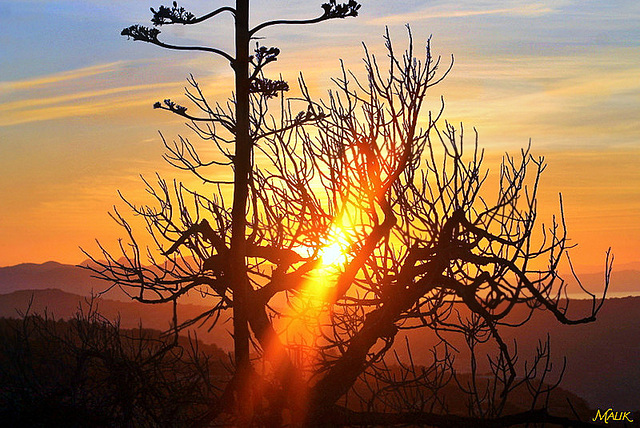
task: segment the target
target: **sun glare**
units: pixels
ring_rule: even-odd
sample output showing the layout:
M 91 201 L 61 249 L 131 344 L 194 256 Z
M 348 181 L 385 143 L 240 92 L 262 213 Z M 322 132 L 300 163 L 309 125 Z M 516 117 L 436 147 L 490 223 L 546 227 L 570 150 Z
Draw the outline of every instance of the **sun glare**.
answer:
M 345 249 L 342 243 L 336 241 L 326 246 L 321 250 L 320 257 L 321 261 L 324 266 L 342 264 L 345 258 Z
M 341 266 L 347 263 L 349 249 L 351 245 L 348 239 L 348 235 L 345 229 L 335 224 L 333 224 L 330 228 L 320 248 L 315 251 L 311 246 L 303 245 L 296 247 L 297 252 L 307 258 L 316 257 L 319 263 L 317 269 L 324 271 L 328 268 Z
M 321 263 L 323 267 L 336 266 L 344 265 L 347 261 L 347 255 L 349 248 L 349 243 L 344 229 L 334 223 L 330 229 L 327 237 L 327 241 L 319 253 Z
M 320 248 L 302 245 L 296 249 L 306 257 L 313 258 L 317 263 L 312 271 L 308 272 L 297 299 L 291 302 L 295 306 L 289 306 L 289 310 L 285 311 L 289 318 L 283 331 L 289 344 L 307 344 L 314 343 L 321 335 L 321 326 L 329 322 L 327 318 L 326 305 L 331 303 L 334 289 L 342 269 L 348 263 L 352 236 L 349 232 L 350 228 L 342 225 L 342 221 L 338 220 L 329 227 L 320 243 Z M 299 357 L 310 367 L 317 360 L 318 350 L 312 347 Z

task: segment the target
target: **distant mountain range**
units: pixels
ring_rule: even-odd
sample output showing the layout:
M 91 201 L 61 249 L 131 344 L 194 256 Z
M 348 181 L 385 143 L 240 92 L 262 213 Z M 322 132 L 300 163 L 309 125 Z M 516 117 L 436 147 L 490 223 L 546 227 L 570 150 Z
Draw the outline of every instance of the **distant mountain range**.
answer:
M 0 268 L 0 293 L 4 294 L 19 290 L 32 289 L 39 290 L 56 288 L 71 293 L 83 296 L 89 296 L 92 292 L 97 293 L 106 289 L 110 284 L 91 276 L 91 272 L 77 266 L 58 263 L 53 261 L 41 264 L 27 263 Z M 122 299 L 122 296 L 114 296 L 111 298 Z
M 522 327 L 503 330 L 503 337 L 509 345 L 517 338 L 519 361 L 530 359 L 534 354 L 538 341 L 546 339 L 547 331 L 550 335 L 552 359 L 555 369 L 562 366 L 564 356 L 568 360 L 562 386 L 584 398 L 595 408 L 631 411 L 640 410 L 640 297 L 608 298 L 595 323 L 571 326 L 562 325 L 548 312 L 540 312 Z M 75 266 L 49 262 L 42 264 L 29 264 L 0 268 L 0 317 L 16 317 L 27 310 L 31 299 L 31 312 L 42 313 L 46 310 L 57 318 L 70 318 L 82 304 L 86 306 L 87 297 L 93 292 L 103 291 L 109 284 L 91 277 L 90 272 Z M 147 305 L 132 301 L 121 291 L 113 290 L 96 299 L 100 313 L 108 319 L 120 318 L 122 327 L 127 328 L 136 327 L 141 321 L 145 327 L 167 330 L 172 312 L 171 305 Z M 419 364 L 427 364 L 431 347 L 437 340 L 426 329 L 407 331 L 414 360 Z M 221 323 L 210 331 L 207 324 L 197 330 L 198 338 L 226 349 L 231 350 L 231 322 Z M 626 270 L 613 273 L 611 291 L 617 295 L 624 291 L 635 292 L 640 288 L 640 270 Z M 201 304 L 180 304 L 177 309 L 181 320 L 186 320 L 207 310 L 206 301 L 194 296 L 189 302 L 201 302 Z M 584 286 L 594 291 L 601 290 L 602 275 L 581 275 Z M 589 300 L 576 300 L 571 303 L 571 315 L 587 314 L 592 306 Z M 464 366 L 466 358 L 462 355 L 456 360 Z M 404 343 L 401 332 L 395 343 Z
M 41 264 L 27 263 L 6 267 L 0 267 L 0 295 L 20 290 L 34 290 L 57 289 L 70 293 L 88 297 L 100 294 L 107 299 L 130 302 L 131 298 L 118 287 L 111 287 L 112 283 L 95 277 L 93 272 L 80 266 L 64 264 L 52 261 Z M 197 292 L 192 295 L 187 295 L 183 301 L 193 304 L 203 303 L 203 299 Z M 80 264 L 84 266 L 94 264 L 88 260 Z M 133 289 L 127 291 L 135 293 Z
M 83 296 L 88 296 L 92 293 L 99 293 L 108 289 L 111 284 L 105 281 L 93 277 L 92 272 L 77 266 L 50 261 L 42 264 L 27 263 L 6 267 L 0 267 L 0 294 L 4 294 L 19 290 L 32 289 L 58 289 Z M 613 270 L 609 292 L 617 297 L 621 297 L 626 294 L 633 295 L 640 295 L 640 268 L 634 264 L 626 266 L 620 270 Z M 586 273 L 578 275 L 584 287 L 596 294 L 602 290 L 605 276 L 601 273 Z M 567 291 L 573 295 L 583 295 L 576 282 L 570 274 L 563 275 L 569 284 Z M 111 300 L 130 301 L 129 297 L 119 289 L 114 288 L 105 295 Z M 190 303 L 198 303 L 197 299 L 188 299 Z M 85 265 L 90 262 L 86 261 L 80 264 Z

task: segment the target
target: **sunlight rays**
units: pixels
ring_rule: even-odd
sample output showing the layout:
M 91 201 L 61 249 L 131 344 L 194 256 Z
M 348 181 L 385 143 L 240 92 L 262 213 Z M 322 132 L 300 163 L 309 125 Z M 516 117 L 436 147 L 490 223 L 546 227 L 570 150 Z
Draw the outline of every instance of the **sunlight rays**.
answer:
M 281 308 L 277 328 L 280 339 L 289 349 L 290 354 L 296 365 L 305 372 L 313 372 L 312 368 L 320 359 L 320 348 L 317 343 L 323 339 L 322 326 L 329 322 L 327 308 L 331 296 L 339 277 L 349 260 L 349 253 L 353 245 L 351 233 L 354 228 L 347 219 L 348 216 L 338 215 L 326 231 L 324 241 L 317 247 L 301 245 L 294 250 L 308 259 L 316 260 L 317 264 L 305 277 L 302 285 L 292 298 L 288 300 L 286 306 Z

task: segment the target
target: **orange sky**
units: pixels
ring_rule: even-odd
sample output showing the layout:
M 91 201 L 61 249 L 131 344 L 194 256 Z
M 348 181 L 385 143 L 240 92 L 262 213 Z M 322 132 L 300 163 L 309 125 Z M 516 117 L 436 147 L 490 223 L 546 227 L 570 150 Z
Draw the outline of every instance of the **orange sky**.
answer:
M 399 47 L 405 43 L 404 23 L 411 23 L 417 43 L 433 34 L 433 49 L 446 58 L 453 53 L 457 61 L 448 79 L 431 93 L 436 103 L 442 94 L 447 102 L 445 117 L 453 123 L 464 122 L 467 129 L 476 127 L 490 162 L 506 151 L 516 152 L 532 138 L 534 155 L 545 155 L 549 164 L 542 183 L 540 210 L 543 220 L 558 210 L 558 193 L 562 191 L 570 235 L 580 246 L 572 252 L 574 260 L 587 271 L 602 265 L 606 248 L 612 246 L 619 265 L 640 262 L 640 168 L 640 52 L 639 7 L 635 1 L 623 1 L 614 9 L 602 0 L 588 3 L 554 0 L 531 3 L 526 1 L 482 1 L 401 2 L 393 8 L 381 1 L 363 2 L 361 17 L 302 28 L 267 31 L 265 44 L 279 45 L 283 54 L 268 71 L 293 83 L 301 70 L 317 95 L 322 94 L 339 68 L 339 57 L 355 70 L 359 70 L 362 39 L 375 51 L 382 52 L 382 34 L 387 23 Z M 157 130 L 170 137 L 184 130 L 181 122 L 151 107 L 153 102 L 169 97 L 180 101 L 187 74 L 192 73 L 201 81 L 209 98 L 222 100 L 229 94 L 230 72 L 225 62 L 207 56 L 168 52 L 119 37 L 120 28 L 148 20 L 148 10 L 156 2 L 34 1 L 0 6 L 0 155 L 0 266 L 51 260 L 76 264 L 84 258 L 77 247 L 95 250 L 94 239 L 113 244 L 122 233 L 106 214 L 113 204 L 119 204 L 117 189 L 140 202 L 145 202 L 139 173 L 151 178 L 157 170 L 169 179 L 176 174 L 161 160 L 162 146 Z M 254 2 L 254 21 L 280 16 L 303 17 L 317 16 L 319 7 L 302 1 Z M 229 48 L 228 21 L 220 27 L 162 29 L 174 40 L 206 41 L 221 40 L 220 46 Z M 185 0 L 181 4 L 196 12 L 204 12 L 211 2 Z

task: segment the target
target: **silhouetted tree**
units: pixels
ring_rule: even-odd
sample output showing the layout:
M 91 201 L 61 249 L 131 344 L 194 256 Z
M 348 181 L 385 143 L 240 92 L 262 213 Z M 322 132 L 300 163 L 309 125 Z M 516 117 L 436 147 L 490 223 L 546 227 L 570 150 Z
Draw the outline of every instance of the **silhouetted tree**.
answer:
M 515 307 L 549 311 L 563 324 L 592 322 L 602 304 L 594 295 L 592 312 L 575 320 L 568 317 L 558 265 L 568 247 L 562 216 L 549 227 L 537 227 L 537 188 L 546 163 L 523 149 L 518 157 L 505 156 L 493 196 L 486 187 L 487 172 L 477 143 L 463 145 L 463 130 L 441 120 L 444 104 L 436 113 L 424 113 L 428 90 L 444 78 L 452 65 L 443 68 L 427 44 L 423 59 L 417 59 L 411 39 L 407 50 L 398 56 L 387 33 L 388 66 L 381 68 L 376 57 L 365 50 L 365 77 L 360 79 L 344 69 L 325 102 L 313 101 L 300 78 L 301 98 L 282 101 L 275 117 L 268 110 L 275 97 L 288 89 L 288 83 L 263 77 L 263 66 L 278 59 L 278 48 L 259 46 L 249 55 L 249 40 L 265 27 L 283 24 L 304 24 L 357 15 L 358 3 L 326 3 L 319 18 L 299 21 L 274 20 L 248 28 L 248 1 L 238 1 L 235 8 L 224 7 L 198 18 L 175 4 L 153 11 L 153 24 L 196 24 L 226 11 L 235 15 L 236 56 L 214 48 L 175 46 L 159 41 L 159 30 L 136 25 L 124 30 L 123 35 L 171 49 L 198 50 L 222 56 L 230 61 L 236 77 L 235 95 L 226 105 L 210 103 L 193 77 L 186 95 L 201 112 L 197 116 L 169 99 L 154 106 L 191 120 L 190 128 L 203 140 L 217 148 L 217 156 L 206 160 L 187 137 L 165 144 L 169 163 L 191 172 L 212 190 L 195 192 L 183 184 L 147 186 L 157 206 L 129 206 L 145 219 L 158 251 L 140 248 L 127 221 L 117 211 L 114 217 L 126 230 L 131 241 L 119 256 L 102 249 L 105 260 L 93 268 L 97 275 L 131 291 L 132 298 L 147 303 L 176 302 L 183 294 L 198 291 L 215 299 L 211 310 L 194 319 L 181 322 L 174 316 L 175 331 L 210 319 L 214 324 L 227 309 L 233 309 L 235 373 L 221 397 L 203 418 L 203 424 L 227 413 L 237 425 L 329 425 L 424 424 L 443 426 L 480 423 L 496 426 L 548 421 L 569 424 L 534 407 L 549 386 L 542 382 L 549 373 L 548 347 L 541 345 L 533 363 L 518 376 L 517 351 L 502 339 L 501 329 L 529 319 L 514 319 Z M 430 367 L 417 369 L 414 364 L 392 371 L 384 358 L 401 328 L 432 330 L 442 340 Z M 449 337 L 452 333 L 462 336 L 471 352 L 471 376 L 455 375 Z M 533 392 L 532 410 L 504 416 L 509 392 L 526 383 Z M 437 392 L 454 381 L 469 398 L 464 417 L 449 409 Z M 491 361 L 492 380 L 484 382 L 477 371 L 476 348 L 487 340 L 495 343 L 497 354 Z M 222 166 L 231 166 L 234 180 L 219 179 Z M 251 364 L 249 326 L 254 339 L 255 363 Z M 233 204 L 228 206 L 225 185 L 233 187 Z M 359 397 L 360 407 L 348 399 L 351 393 Z M 389 390 L 404 397 L 389 401 Z

